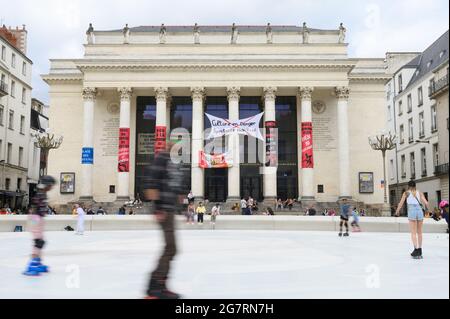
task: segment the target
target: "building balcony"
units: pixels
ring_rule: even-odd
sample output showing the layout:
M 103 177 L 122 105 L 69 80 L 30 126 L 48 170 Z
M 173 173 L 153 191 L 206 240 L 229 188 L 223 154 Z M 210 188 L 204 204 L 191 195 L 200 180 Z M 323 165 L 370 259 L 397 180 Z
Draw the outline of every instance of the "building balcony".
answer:
M 432 83 L 429 87 L 429 97 L 433 99 L 434 98 L 447 91 L 448 91 L 449 77 L 448 73 L 447 75 L 443 77 L 436 82 Z
M 6 95 L 8 95 L 8 86 L 5 82 L 1 81 L 0 82 L 0 97 L 2 97 Z
M 449 173 L 449 163 L 445 163 L 447 164 L 443 164 L 436 166 L 435 165 L 435 170 L 434 174 L 437 176 L 442 175 L 448 175 Z

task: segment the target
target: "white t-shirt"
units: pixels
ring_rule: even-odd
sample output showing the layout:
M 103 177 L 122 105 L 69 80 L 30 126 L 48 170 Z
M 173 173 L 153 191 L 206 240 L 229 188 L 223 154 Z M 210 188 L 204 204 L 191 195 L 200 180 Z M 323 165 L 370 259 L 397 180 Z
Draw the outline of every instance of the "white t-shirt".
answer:
M 421 204 L 420 193 L 421 192 L 417 191 L 415 193 L 415 198 L 413 192 L 408 191 L 407 194 L 407 204 L 412 205 L 418 205 L 420 202 Z
M 241 203 L 241 208 L 247 208 L 247 202 L 244 200 L 242 200 Z
M 84 208 L 78 207 L 77 209 L 77 213 L 80 217 L 81 216 L 85 215 L 85 213 L 83 209 Z

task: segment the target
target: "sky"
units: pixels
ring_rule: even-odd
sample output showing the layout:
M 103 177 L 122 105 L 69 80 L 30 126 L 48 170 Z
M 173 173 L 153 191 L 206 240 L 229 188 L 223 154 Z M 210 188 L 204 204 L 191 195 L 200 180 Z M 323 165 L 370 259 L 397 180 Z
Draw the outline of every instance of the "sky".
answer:
M 71 58 L 79 58 L 83 56 L 83 45 L 86 41 L 85 31 L 91 21 L 96 30 L 105 30 L 120 29 L 127 23 L 132 27 L 144 25 L 192 25 L 196 22 L 200 25 L 230 25 L 234 22 L 238 25 L 265 25 L 269 22 L 273 25 L 301 25 L 306 21 L 309 28 L 328 29 L 337 29 L 341 21 L 347 27 L 347 36 L 346 40 L 349 44 L 349 56 L 359 58 L 374 57 L 383 58 L 386 52 L 408 51 L 419 52 L 424 50 L 449 28 L 449 0 L 292 0 L 119 0 L 0 0 L 0 21 L 7 26 L 21 26 L 25 24 L 28 31 L 28 56 L 33 62 L 33 96 L 48 104 L 48 86 L 39 75 L 48 73 L 50 64 L 48 59 Z

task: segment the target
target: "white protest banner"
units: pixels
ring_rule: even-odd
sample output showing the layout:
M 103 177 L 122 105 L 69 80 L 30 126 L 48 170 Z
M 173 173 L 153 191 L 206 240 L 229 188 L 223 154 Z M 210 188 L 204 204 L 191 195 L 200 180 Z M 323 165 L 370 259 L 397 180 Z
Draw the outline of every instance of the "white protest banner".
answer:
M 233 134 L 238 134 L 251 136 L 264 141 L 259 125 L 260 122 L 264 114 L 264 112 L 249 118 L 233 121 L 216 117 L 209 114 L 205 113 L 210 121 L 211 125 L 211 131 L 207 139 L 211 139 Z

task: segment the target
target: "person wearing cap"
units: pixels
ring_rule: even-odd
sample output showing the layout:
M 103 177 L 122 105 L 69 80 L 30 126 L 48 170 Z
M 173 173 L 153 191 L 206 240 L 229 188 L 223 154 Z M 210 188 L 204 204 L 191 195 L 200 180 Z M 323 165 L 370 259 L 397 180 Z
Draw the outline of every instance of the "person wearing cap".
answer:
M 168 141 L 164 150 L 156 155 L 152 165 L 146 169 L 148 169 L 147 177 L 144 181 L 144 190 L 145 200 L 153 202 L 154 213 L 155 217 L 163 232 L 165 244 L 162 254 L 158 262 L 157 266 L 151 274 L 145 299 L 180 299 L 179 295 L 171 291 L 167 287 L 167 283 L 172 261 L 177 253 L 177 249 L 175 235 L 175 216 L 176 212 L 181 210 L 184 197 L 182 188 L 184 176 L 179 164 L 175 163 L 171 158 L 171 151 L 176 141 Z
M 45 245 L 44 234 L 44 218 L 48 212 L 47 192 L 50 191 L 56 182 L 54 178 L 50 176 L 43 176 L 39 181 L 36 194 L 32 200 L 30 212 L 30 229 L 33 239 L 33 244 L 31 260 L 23 274 L 29 276 L 38 276 L 42 273 L 47 273 L 49 270 L 48 266 L 42 264 L 41 260 L 42 254 L 42 250 Z
M 447 225 L 449 225 L 449 203 L 447 200 L 442 200 L 439 205 L 439 207 L 441 210 L 441 216 L 446 220 L 447 224 Z M 449 233 L 449 226 L 448 226 L 447 230 L 447 233 Z

